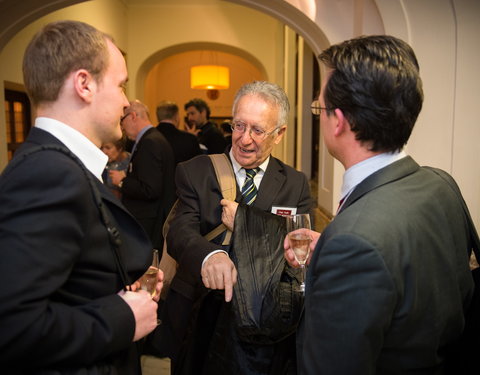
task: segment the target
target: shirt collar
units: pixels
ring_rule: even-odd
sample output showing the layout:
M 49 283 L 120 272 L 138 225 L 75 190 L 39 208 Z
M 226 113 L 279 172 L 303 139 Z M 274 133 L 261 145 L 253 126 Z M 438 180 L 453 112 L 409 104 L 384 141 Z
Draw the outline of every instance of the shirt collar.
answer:
M 35 127 L 43 130 L 51 134 L 59 140 L 74 154 L 80 159 L 87 169 L 101 181 L 102 181 L 102 173 L 108 161 L 108 156 L 101 151 L 97 146 L 81 133 L 64 123 L 50 118 L 42 117 L 38 117 L 35 121 Z
M 135 140 L 135 143 L 138 143 L 141 138 L 149 129 L 153 127 L 154 126 L 150 124 L 141 129 L 137 136 Z
M 230 158 L 232 162 L 233 169 L 236 175 L 240 173 L 241 175 L 242 173 L 245 178 L 245 170 L 236 160 L 233 155 L 232 149 L 230 149 L 229 154 Z M 269 155 L 266 160 L 258 166 L 259 170 L 258 174 L 259 173 L 265 173 L 266 170 L 270 159 Z
M 367 159 L 354 165 L 345 171 L 343 178 L 343 182 L 341 190 L 341 198 L 343 199 L 347 197 L 359 183 L 372 174 L 381 169 L 408 155 L 403 151 L 399 152 L 383 153 Z

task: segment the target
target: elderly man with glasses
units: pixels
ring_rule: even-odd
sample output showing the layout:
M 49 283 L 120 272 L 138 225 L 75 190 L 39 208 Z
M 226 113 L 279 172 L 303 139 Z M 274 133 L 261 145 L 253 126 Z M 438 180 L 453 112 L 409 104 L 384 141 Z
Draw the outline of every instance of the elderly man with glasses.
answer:
M 236 265 L 236 257 L 244 248 L 239 249 L 238 227 L 235 212 L 239 208 L 248 208 L 250 213 L 277 217 L 280 227 L 284 220 L 272 214 L 281 212 L 298 213 L 309 213 L 313 205 L 306 176 L 271 156 L 272 148 L 280 142 L 287 128 L 289 105 L 285 92 L 277 85 L 262 80 L 243 85 L 237 93 L 233 103 L 232 138 L 232 147 L 227 153 L 232 165 L 237 184 L 237 194 L 236 203 L 223 200 L 213 167 L 208 156 L 202 155 L 177 166 L 176 180 L 179 203 L 167 235 L 168 251 L 178 263 L 178 269 L 166 301 L 163 329 L 171 329 L 170 334 L 164 333 L 164 339 L 176 373 L 189 373 L 190 369 L 202 373 L 245 373 L 247 366 L 259 374 L 275 373 L 280 374 L 295 370 L 294 348 L 295 334 L 294 330 L 273 344 L 268 336 L 261 342 L 242 343 L 233 327 L 232 309 L 237 305 L 231 303 L 232 297 L 242 287 L 242 274 Z M 222 245 L 223 235 L 208 242 L 203 236 L 222 223 L 222 206 L 224 224 L 231 229 L 235 223 L 233 245 L 227 248 Z M 270 242 L 283 241 L 284 233 L 273 234 Z M 255 233 L 255 238 L 266 236 L 259 228 Z M 280 256 L 282 269 L 286 264 L 282 258 L 283 248 Z

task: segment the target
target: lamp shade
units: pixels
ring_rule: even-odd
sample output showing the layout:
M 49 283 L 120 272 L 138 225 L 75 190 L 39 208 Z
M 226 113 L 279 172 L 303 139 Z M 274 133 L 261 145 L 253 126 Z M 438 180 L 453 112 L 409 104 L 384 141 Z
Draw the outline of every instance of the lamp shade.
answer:
M 191 88 L 194 89 L 210 90 L 215 89 L 219 90 L 222 89 L 229 89 L 229 68 L 224 66 L 212 65 L 199 65 L 191 67 Z

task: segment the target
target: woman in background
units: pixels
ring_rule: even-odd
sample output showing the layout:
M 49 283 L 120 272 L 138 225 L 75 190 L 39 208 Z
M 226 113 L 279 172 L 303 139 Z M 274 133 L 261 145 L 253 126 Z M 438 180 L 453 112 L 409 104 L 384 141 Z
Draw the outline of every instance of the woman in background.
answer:
M 122 138 L 115 142 L 104 143 L 101 147 L 101 150 L 107 155 L 109 159 L 105 169 L 102 175 L 105 183 L 110 189 L 114 195 L 121 199 L 121 193 L 119 187 L 114 185 L 111 180 L 108 170 L 126 170 L 128 166 L 130 158 L 130 154 L 125 150 L 126 144 L 126 139 L 124 135 Z

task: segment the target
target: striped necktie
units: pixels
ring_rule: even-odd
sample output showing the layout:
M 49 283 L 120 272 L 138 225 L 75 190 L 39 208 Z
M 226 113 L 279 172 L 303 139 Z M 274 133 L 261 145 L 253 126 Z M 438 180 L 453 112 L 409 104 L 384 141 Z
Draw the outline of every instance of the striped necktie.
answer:
M 242 194 L 244 198 L 244 203 L 248 205 L 250 205 L 255 201 L 257 194 L 257 189 L 254 183 L 254 178 L 257 173 L 259 169 L 260 168 L 256 168 L 254 169 L 245 169 L 246 173 L 246 178 L 244 184 L 242 188 Z

